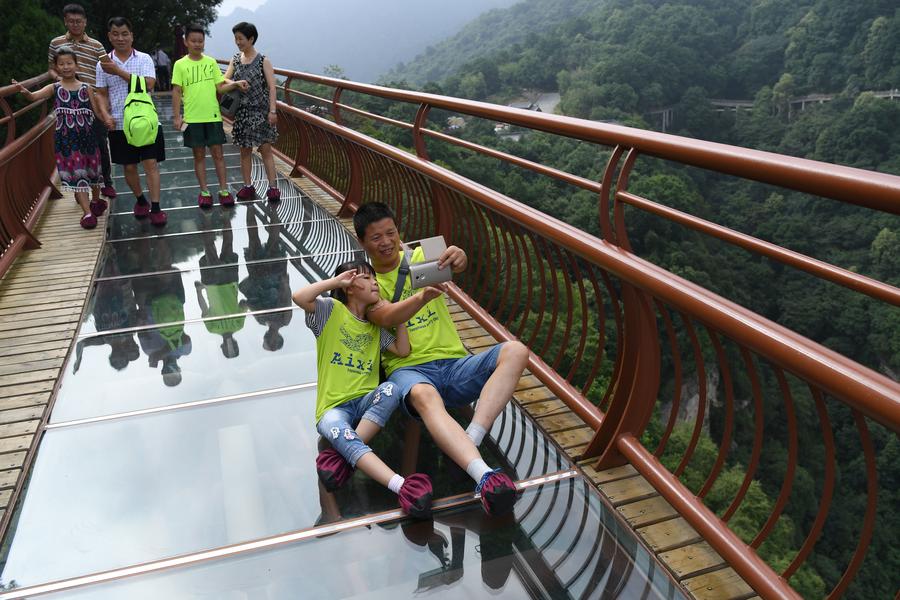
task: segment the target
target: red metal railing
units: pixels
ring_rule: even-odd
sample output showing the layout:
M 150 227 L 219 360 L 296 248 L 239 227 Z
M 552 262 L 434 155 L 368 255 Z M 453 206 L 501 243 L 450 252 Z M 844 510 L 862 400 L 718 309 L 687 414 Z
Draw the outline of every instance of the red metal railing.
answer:
M 382 200 L 395 208 L 405 238 L 414 239 L 438 233 L 469 251 L 470 268 L 457 279 L 451 295 L 497 339 L 522 339 L 533 351 L 530 369 L 596 432 L 583 457 L 596 457 L 599 468 L 631 463 L 753 588 L 764 597 L 797 597 L 787 582 L 808 559 L 824 532 L 835 497 L 837 474 L 850 468 L 851 458 L 838 454 L 830 423 L 847 416 L 857 424 L 856 448 L 863 457 L 867 503 L 859 519 L 858 543 L 844 562 L 829 595 L 839 597 L 851 583 L 864 558 L 875 527 L 878 485 L 871 426 L 900 433 L 900 384 L 632 253 L 624 206 L 629 205 L 889 304 L 900 306 L 900 289 L 676 210 L 627 191 L 628 180 L 638 157 L 647 156 L 831 198 L 878 211 L 900 214 L 900 177 L 623 127 L 280 70 L 287 83 L 281 89 L 278 152 L 340 201 L 348 215 L 363 201 Z M 428 142 L 455 145 L 597 194 L 600 239 L 431 162 Z M 598 182 L 427 128 L 427 117 L 433 108 L 612 147 Z M 822 463 L 816 515 L 804 528 L 792 562 L 778 574 L 755 551 L 777 530 L 791 501 L 797 470 L 802 460 Z M 784 445 L 787 455 L 771 513 L 751 536 L 738 537 L 727 525 L 742 509 L 753 483 L 758 480 L 765 445 Z M 698 489 L 688 489 L 683 479 L 707 428 L 717 430 L 717 452 Z M 679 456 L 669 456 L 686 385 L 697 386 L 695 414 Z M 397 127 L 410 133 L 415 155 L 365 135 L 346 125 Z M 342 95 L 410 105 L 411 123 L 348 105 Z M 728 504 L 714 511 L 707 503 L 728 465 L 738 464 L 744 473 Z M 807 456 L 799 437 L 811 433 L 806 413 L 818 421 L 818 436 L 802 442 L 805 451 L 819 449 L 822 456 Z M 649 450 L 644 438 L 652 422 L 662 431 Z M 309 85 L 333 89 L 330 99 L 313 92 Z M 743 461 L 735 458 L 738 437 L 742 440 Z M 724 400 L 711 407 L 713 391 Z
M 17 110 L 13 110 L 8 99 L 17 93 L 17 86 L 0 87 L 0 109 L 4 115 L 0 119 L 0 125 L 5 131 L 5 141 L 0 150 L 0 278 L 8 271 L 16 257 L 24 249 L 34 249 L 41 245 L 32 232 L 48 199 L 62 197 L 52 182 L 55 165 L 53 137 L 55 118 L 47 115 L 47 103 L 43 101 L 33 102 Z M 43 74 L 22 82 L 25 87 L 31 89 L 49 82 L 49 75 Z M 40 111 L 36 124 L 22 132 L 21 122 L 25 119 L 33 118 L 36 110 Z

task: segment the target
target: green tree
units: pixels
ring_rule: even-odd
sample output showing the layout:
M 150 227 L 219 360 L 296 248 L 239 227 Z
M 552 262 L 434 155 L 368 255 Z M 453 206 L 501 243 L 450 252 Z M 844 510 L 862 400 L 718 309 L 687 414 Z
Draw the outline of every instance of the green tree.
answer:
M 0 50 L 0 85 L 7 85 L 12 78 L 23 80 L 47 71 L 47 49 L 51 38 L 58 34 L 62 24 L 61 19 L 55 19 L 47 15 L 41 8 L 37 0 L 0 0 L 0 11 L 4 15 L 0 32 L 4 43 Z
M 215 20 L 217 7 L 222 0 L 159 0 L 152 2 L 140 0 L 86 0 L 80 3 L 87 12 L 89 34 L 102 42 L 109 47 L 105 25 L 108 19 L 115 16 L 124 16 L 132 22 L 134 29 L 134 44 L 137 49 L 149 52 L 159 46 L 171 52 L 175 46 L 175 26 L 196 23 L 207 26 Z M 66 0 L 42 0 L 43 8 L 51 15 L 59 15 L 59 33 L 63 33 L 62 8 L 70 2 Z

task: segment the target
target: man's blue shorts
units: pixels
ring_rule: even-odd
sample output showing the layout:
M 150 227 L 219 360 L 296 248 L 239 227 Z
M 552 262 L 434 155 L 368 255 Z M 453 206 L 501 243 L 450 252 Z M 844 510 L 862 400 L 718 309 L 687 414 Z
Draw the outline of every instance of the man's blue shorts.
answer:
M 436 360 L 418 365 L 400 368 L 391 373 L 388 380 L 396 385 L 404 411 L 411 416 L 418 418 L 418 414 L 408 403 L 408 394 L 413 386 L 420 383 L 428 384 L 434 387 L 442 397 L 445 407 L 453 408 L 471 404 L 477 400 L 484 385 L 495 369 L 503 344 L 498 344 L 488 351 L 475 355 L 458 358 Z

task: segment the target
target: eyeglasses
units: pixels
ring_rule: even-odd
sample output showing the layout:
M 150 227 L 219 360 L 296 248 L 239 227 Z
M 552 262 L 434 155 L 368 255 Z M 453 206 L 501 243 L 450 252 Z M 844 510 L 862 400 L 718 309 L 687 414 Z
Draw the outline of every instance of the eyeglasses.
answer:
M 78 18 L 73 19 L 71 18 L 66 18 L 65 21 L 66 24 L 77 25 L 82 25 L 86 24 L 86 19 Z

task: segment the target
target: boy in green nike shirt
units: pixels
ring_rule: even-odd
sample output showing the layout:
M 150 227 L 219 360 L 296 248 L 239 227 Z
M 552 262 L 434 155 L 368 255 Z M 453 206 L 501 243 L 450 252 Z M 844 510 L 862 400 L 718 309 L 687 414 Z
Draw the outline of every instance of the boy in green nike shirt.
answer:
M 200 189 L 198 204 L 201 208 L 210 208 L 213 203 L 207 184 L 205 159 L 208 146 L 213 159 L 219 183 L 219 201 L 224 206 L 232 206 L 235 201 L 228 188 L 226 167 L 222 147 L 226 140 L 216 92 L 222 93 L 238 88 L 245 90 L 249 87 L 246 81 L 225 80 L 215 60 L 203 54 L 205 42 L 205 30 L 199 25 L 193 24 L 186 27 L 185 40 L 189 53 L 174 63 L 171 81 L 172 87 L 173 120 L 176 128 L 183 131 L 184 146 L 193 149 L 194 168 Z M 184 103 L 184 117 L 181 112 L 182 98 Z

